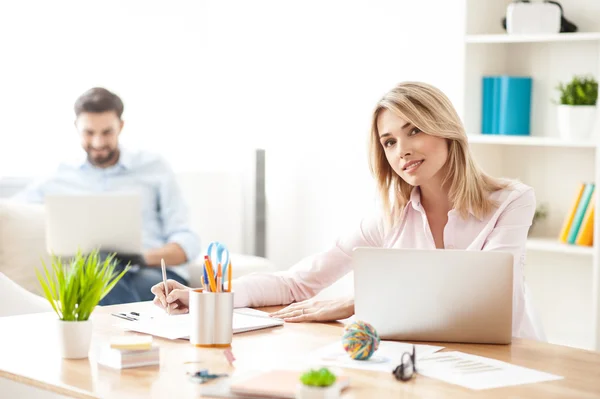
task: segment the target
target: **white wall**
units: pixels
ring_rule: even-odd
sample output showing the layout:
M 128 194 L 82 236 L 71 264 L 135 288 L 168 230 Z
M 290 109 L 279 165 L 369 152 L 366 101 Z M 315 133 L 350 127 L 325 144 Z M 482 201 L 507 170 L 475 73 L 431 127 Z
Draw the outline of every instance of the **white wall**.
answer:
M 261 146 L 267 149 L 268 231 L 268 255 L 282 268 L 301 258 L 328 245 L 338 232 L 355 223 L 364 210 L 372 210 L 373 191 L 366 161 L 366 142 L 370 113 L 377 99 L 397 82 L 410 79 L 426 80 L 441 87 L 456 101 L 461 98 L 463 2 L 390 0 L 353 1 L 331 0 L 327 1 L 227 0 L 162 2 L 156 1 L 106 1 L 102 2 L 26 0 L 0 3 L 0 53 L 4 59 L 0 76 L 0 176 L 35 175 L 46 172 L 67 147 L 77 150 L 77 140 L 72 126 L 74 98 L 90 87 L 100 85 L 116 91 L 125 100 L 124 144 L 162 152 L 179 172 L 236 167 L 237 156 L 231 151 Z M 197 196 L 206 190 L 199 186 Z
M 100 2 L 63 0 L 49 2 L 41 0 L 0 1 L 0 52 L 3 61 L 0 76 L 0 141 L 0 175 L 32 175 L 45 171 L 45 167 L 63 156 L 66 148 L 77 149 L 78 140 L 73 127 L 73 104 L 78 95 L 93 86 L 104 86 L 121 95 L 125 103 L 123 142 L 129 145 L 163 152 L 176 168 L 192 168 L 196 159 L 210 153 L 206 148 L 213 135 L 202 117 L 208 98 L 201 96 L 206 60 L 203 54 L 204 3 L 192 1 L 165 2 L 136 0 L 123 2 L 112 0 Z
M 277 110 L 270 143 L 282 142 L 268 154 L 268 255 L 281 267 L 287 267 L 305 256 L 328 247 L 339 233 L 355 226 L 362 214 L 373 210 L 374 189 L 368 169 L 366 146 L 371 111 L 379 97 L 396 83 L 403 80 L 424 80 L 437 85 L 458 103 L 462 94 L 461 68 L 462 58 L 462 2 L 428 1 L 304 2 L 302 7 L 280 15 L 275 20 L 260 16 L 268 14 L 269 8 L 244 11 L 250 14 L 243 26 L 260 25 L 262 30 L 276 32 L 276 36 L 267 41 L 260 35 L 254 35 L 250 30 L 238 47 L 251 48 L 248 52 L 262 54 L 262 61 L 252 70 L 276 77 L 264 88 L 273 98 L 272 110 Z M 232 40 L 227 47 L 236 45 Z

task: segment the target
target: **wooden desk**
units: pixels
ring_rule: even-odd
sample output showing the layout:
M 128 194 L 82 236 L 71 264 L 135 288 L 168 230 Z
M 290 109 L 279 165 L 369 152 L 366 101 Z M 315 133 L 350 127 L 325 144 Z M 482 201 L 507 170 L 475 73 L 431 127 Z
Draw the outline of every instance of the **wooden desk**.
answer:
M 222 350 L 193 348 L 188 341 L 155 339 L 161 345 L 161 362 L 159 366 L 130 369 L 120 371 L 96 365 L 93 350 L 88 360 L 64 360 L 59 357 L 53 331 L 55 314 L 35 314 L 0 318 L 0 377 L 6 378 L 65 395 L 82 398 L 98 397 L 105 398 L 198 398 L 201 386 L 189 381 L 186 373 L 208 367 L 212 372 L 232 372 L 231 368 L 222 354 Z M 510 346 L 441 344 L 449 349 L 488 357 L 563 376 L 563 380 L 482 391 L 473 391 L 422 376 L 418 376 L 408 383 L 397 382 L 391 374 L 361 371 L 348 369 L 347 374 L 351 375 L 351 388 L 345 392 L 344 398 L 384 398 L 388 397 L 419 398 L 447 397 L 458 398 L 503 398 L 512 397 L 527 398 L 600 398 L 600 353 L 523 340 L 517 340 Z M 342 324 L 291 324 L 271 329 L 235 335 L 232 348 L 237 359 L 235 369 L 253 369 L 258 364 L 308 352 L 340 338 Z M 110 336 L 134 333 L 120 331 L 112 326 L 119 320 L 109 314 L 115 311 L 142 311 L 154 305 L 143 303 L 100 308 L 95 312 L 93 345 L 106 341 Z M 189 364 L 189 361 L 202 362 Z

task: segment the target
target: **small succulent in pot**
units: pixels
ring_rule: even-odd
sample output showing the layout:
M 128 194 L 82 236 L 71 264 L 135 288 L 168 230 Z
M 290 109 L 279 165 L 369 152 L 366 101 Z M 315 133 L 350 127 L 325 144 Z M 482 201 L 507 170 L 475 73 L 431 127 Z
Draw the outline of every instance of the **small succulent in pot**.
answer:
M 317 370 L 312 369 L 306 372 L 301 375 L 296 397 L 298 399 L 332 399 L 339 398 L 340 394 L 340 388 L 336 383 L 337 377 L 328 368 L 321 368 Z

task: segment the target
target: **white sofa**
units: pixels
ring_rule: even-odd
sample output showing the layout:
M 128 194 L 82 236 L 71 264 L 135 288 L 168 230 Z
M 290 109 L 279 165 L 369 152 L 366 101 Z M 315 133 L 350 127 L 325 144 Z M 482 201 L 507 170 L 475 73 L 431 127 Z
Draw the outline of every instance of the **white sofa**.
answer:
M 275 265 L 265 258 L 246 254 L 253 245 L 252 216 L 248 216 L 247 210 L 251 205 L 251 193 L 247 192 L 247 185 L 244 181 L 244 176 L 238 173 L 212 172 L 179 174 L 180 186 L 190 210 L 190 222 L 194 230 L 198 232 L 204 248 L 212 241 L 224 242 L 231 251 L 233 278 L 256 272 L 276 271 Z M 39 294 L 39 287 L 34 269 L 41 267 L 41 260 L 48 262 L 49 258 L 46 251 L 45 238 L 45 217 L 44 206 L 19 203 L 0 197 L 0 272 L 27 290 Z M 202 261 L 198 258 L 190 267 L 190 285 L 199 286 Z M 198 189 L 200 187 L 211 187 L 211 196 L 204 195 L 205 191 Z M 8 195 L 8 188 L 4 187 L 4 194 Z M 15 188 L 11 187 L 14 194 Z

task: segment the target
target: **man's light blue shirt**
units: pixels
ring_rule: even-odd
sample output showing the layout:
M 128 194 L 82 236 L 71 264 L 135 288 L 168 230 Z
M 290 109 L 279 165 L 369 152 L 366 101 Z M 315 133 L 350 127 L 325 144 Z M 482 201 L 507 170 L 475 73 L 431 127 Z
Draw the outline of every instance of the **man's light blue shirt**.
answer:
M 119 161 L 109 168 L 98 168 L 89 163 L 86 157 L 70 162 L 62 163 L 52 177 L 32 185 L 16 195 L 14 199 L 35 203 L 43 203 L 46 195 L 53 194 L 61 195 L 118 192 L 135 190 L 140 193 L 142 201 L 142 231 L 143 247 L 147 250 L 161 247 L 168 243 L 178 243 L 187 256 L 188 261 L 193 261 L 199 256 L 201 249 L 199 237 L 190 229 L 187 208 L 174 174 L 166 162 L 159 155 L 143 152 L 131 152 L 121 147 Z M 171 269 L 187 279 L 188 275 L 185 264 Z

